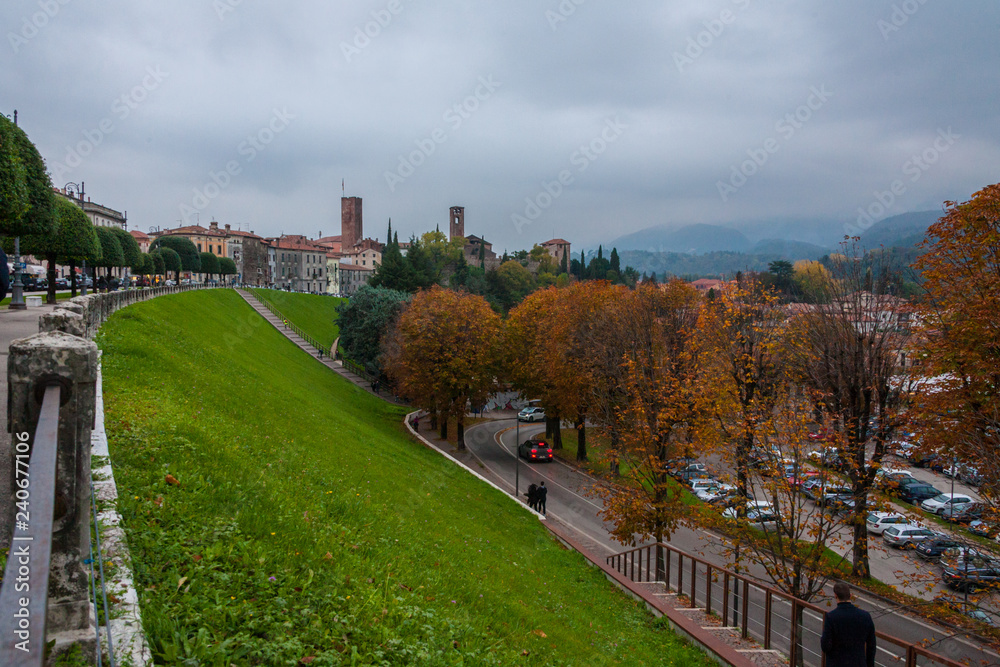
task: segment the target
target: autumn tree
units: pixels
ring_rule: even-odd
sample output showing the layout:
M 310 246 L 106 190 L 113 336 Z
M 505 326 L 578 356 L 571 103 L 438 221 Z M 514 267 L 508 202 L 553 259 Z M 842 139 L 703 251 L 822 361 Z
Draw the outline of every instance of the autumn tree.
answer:
M 946 445 L 953 455 L 976 466 L 984 479 L 981 490 L 983 496 L 996 505 L 1000 484 L 1000 322 L 1000 183 L 985 187 L 965 203 L 947 202 L 946 214 L 928 230 L 928 237 L 921 246 L 926 252 L 915 262 L 923 277 L 926 296 L 919 308 L 919 350 L 916 355 L 924 381 L 919 397 L 919 430 L 929 445 Z
M 550 373 L 549 343 L 554 325 L 553 315 L 559 308 L 560 290 L 553 287 L 530 294 L 510 312 L 504 328 L 504 343 L 498 351 L 498 358 L 504 370 L 503 376 L 521 395 L 531 399 L 538 399 L 546 410 L 546 435 L 551 438 L 554 448 L 562 449 L 560 401 L 555 379 Z
M 910 343 L 909 304 L 892 293 L 890 287 L 901 268 L 882 261 L 891 259 L 890 255 L 878 255 L 870 291 L 865 289 L 867 270 L 857 247 L 853 245 L 845 254 L 845 259 L 836 263 L 815 307 L 794 319 L 794 353 L 792 357 L 798 380 L 812 397 L 819 412 L 831 420 L 837 432 L 841 458 L 845 463 L 853 494 L 854 506 L 848 520 L 853 531 L 852 574 L 865 579 L 870 576 L 866 519 L 869 509 L 868 495 L 893 437 L 905 422 L 906 402 L 913 389 L 909 368 L 899 363 Z
M 495 387 L 495 349 L 500 333 L 500 318 L 482 297 L 453 291 L 436 286 L 418 293 L 400 315 L 394 331 L 384 347 L 383 365 L 399 391 L 416 405 L 430 411 L 442 411 L 445 423 L 450 416 L 456 420 L 458 448 L 464 449 L 464 423 L 469 404 L 478 405 L 484 403 Z
M 684 512 L 680 489 L 667 473 L 672 460 L 690 450 L 692 443 L 701 439 L 709 423 L 709 415 L 701 388 L 701 358 L 695 339 L 701 299 L 694 289 L 677 280 L 661 287 L 644 284 L 614 300 L 611 306 L 615 313 L 603 324 L 612 328 L 619 353 L 606 353 L 619 358 L 620 374 L 616 381 L 619 385 L 615 406 L 598 407 L 598 413 L 615 420 L 603 428 L 618 432 L 619 446 L 613 454 L 621 465 L 622 474 L 617 484 L 598 490 L 606 503 L 601 515 L 613 524 L 612 536 L 623 544 L 634 544 L 635 540 L 652 538 L 660 542 L 673 531 Z M 663 553 L 657 553 L 657 572 L 662 575 Z

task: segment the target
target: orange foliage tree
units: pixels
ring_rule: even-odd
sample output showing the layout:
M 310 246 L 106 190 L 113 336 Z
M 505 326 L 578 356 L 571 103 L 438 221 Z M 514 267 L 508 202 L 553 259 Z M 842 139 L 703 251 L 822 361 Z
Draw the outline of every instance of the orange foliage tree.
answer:
M 845 465 L 853 495 L 854 506 L 847 520 L 852 530 L 852 575 L 866 579 L 870 574 L 866 518 L 869 512 L 869 495 L 892 440 L 907 422 L 909 399 L 914 389 L 912 367 L 900 363 L 910 346 L 909 304 L 892 293 L 902 271 L 888 253 L 873 253 L 862 257 L 854 246 L 835 264 L 820 305 L 794 319 L 795 339 L 794 354 L 790 357 L 800 382 L 835 428 L 839 454 Z
M 948 202 L 946 215 L 928 230 L 928 238 L 921 247 L 926 251 L 914 264 L 922 273 L 927 294 L 919 309 L 920 343 L 917 359 L 926 378 L 933 378 L 918 396 L 921 418 L 919 426 L 928 443 L 946 445 L 953 455 L 976 465 L 984 479 L 980 489 L 986 498 L 996 501 L 1000 477 L 1000 184 L 993 184 L 976 193 L 970 201 L 962 203 Z
M 459 448 L 464 448 L 464 421 L 468 404 L 483 404 L 494 388 L 496 348 L 500 338 L 501 320 L 482 297 L 453 291 L 437 286 L 417 294 L 402 312 L 392 333 L 384 344 L 383 365 L 400 393 L 418 407 L 443 415 L 443 437 L 447 436 L 446 424 L 449 417 L 456 419 Z
M 533 293 L 511 312 L 506 327 L 505 363 L 512 385 L 528 397 L 540 399 L 554 423 L 550 427 L 556 431 L 553 438 L 556 447 L 561 448 L 560 421 L 564 418 L 573 418 L 577 431 L 577 460 L 586 460 L 586 423 L 592 395 L 590 389 L 596 370 L 591 346 L 596 315 L 617 295 L 624 294 L 625 288 L 613 286 L 604 281 L 587 281 L 573 284 L 564 288 L 551 288 Z
M 634 544 L 636 537 L 661 541 L 673 531 L 683 511 L 679 487 L 669 476 L 670 461 L 691 449 L 691 444 L 702 436 L 709 422 L 709 414 L 700 385 L 701 359 L 694 341 L 701 300 L 694 289 L 678 280 L 662 286 L 642 284 L 633 291 L 620 294 L 610 303 L 602 324 L 606 331 L 600 357 L 618 360 L 604 369 L 614 377 L 597 378 L 597 413 L 602 416 L 602 428 L 618 440 L 611 453 L 619 467 L 620 473 L 617 483 L 597 490 L 606 503 L 601 515 L 613 524 L 612 535 L 623 544 Z M 657 571 L 663 570 L 663 556 L 661 552 L 657 557 Z

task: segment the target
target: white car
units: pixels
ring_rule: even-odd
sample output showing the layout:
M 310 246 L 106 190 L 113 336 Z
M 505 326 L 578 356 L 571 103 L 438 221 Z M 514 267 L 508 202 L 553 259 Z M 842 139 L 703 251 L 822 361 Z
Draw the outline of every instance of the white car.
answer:
M 756 512 L 773 512 L 774 510 L 771 502 L 764 500 L 751 500 L 746 502 L 746 511 L 747 515 Z M 723 516 L 727 518 L 737 518 L 737 507 L 730 507 L 723 512 Z
M 697 482 L 703 482 L 707 481 L 712 483 L 693 487 L 694 492 L 697 498 L 703 502 L 710 503 L 719 498 L 733 494 L 735 487 L 728 484 L 721 484 L 715 480 L 697 480 Z
M 517 416 L 518 420 L 524 422 L 529 422 L 544 421 L 546 417 L 544 408 L 538 407 L 526 407 L 519 412 Z
M 974 500 L 968 495 L 953 493 L 942 493 L 921 503 L 921 508 L 926 511 L 936 514 L 941 514 L 945 507 L 950 507 L 952 512 L 956 511 L 963 505 L 974 502 Z
M 866 525 L 868 532 L 876 534 L 881 534 L 889 527 L 895 525 L 906 525 L 910 523 L 909 519 L 902 515 L 897 513 L 881 512 L 871 512 L 866 519 Z

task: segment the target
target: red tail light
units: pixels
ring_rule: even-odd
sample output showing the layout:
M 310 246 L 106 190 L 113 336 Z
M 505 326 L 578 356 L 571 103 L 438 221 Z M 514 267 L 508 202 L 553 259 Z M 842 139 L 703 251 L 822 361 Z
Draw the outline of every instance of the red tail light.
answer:
M 537 449 L 534 448 L 530 450 L 532 454 L 536 454 L 537 453 Z

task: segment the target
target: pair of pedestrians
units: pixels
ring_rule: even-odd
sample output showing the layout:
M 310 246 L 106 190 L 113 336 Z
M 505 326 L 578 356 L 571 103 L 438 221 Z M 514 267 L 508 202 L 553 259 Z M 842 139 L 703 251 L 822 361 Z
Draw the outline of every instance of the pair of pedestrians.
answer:
M 546 516 L 546 511 L 547 489 L 543 480 L 539 485 L 531 484 L 528 488 L 527 494 L 528 506 Z

